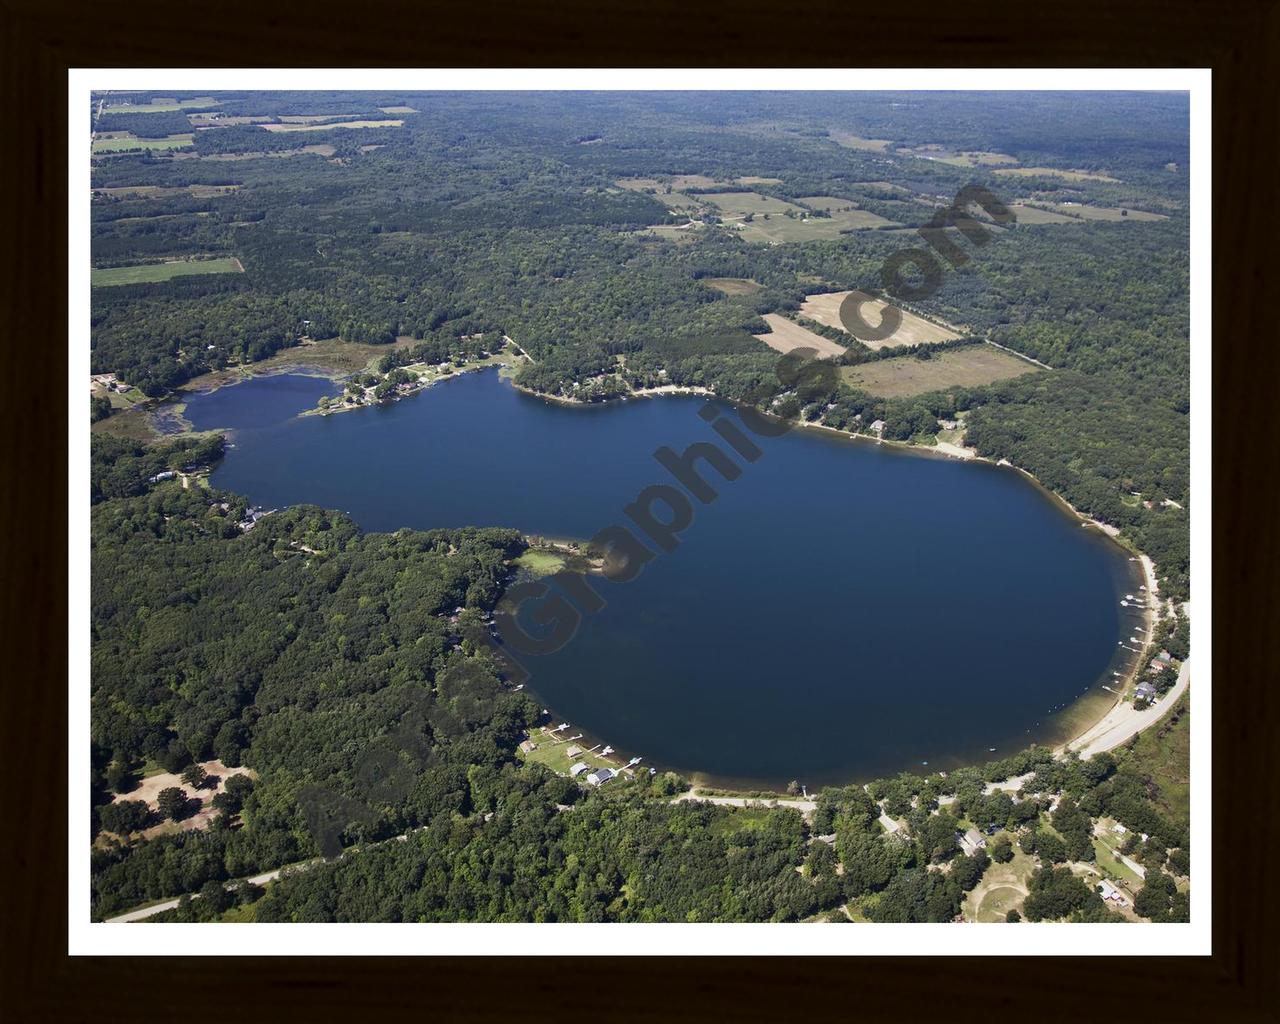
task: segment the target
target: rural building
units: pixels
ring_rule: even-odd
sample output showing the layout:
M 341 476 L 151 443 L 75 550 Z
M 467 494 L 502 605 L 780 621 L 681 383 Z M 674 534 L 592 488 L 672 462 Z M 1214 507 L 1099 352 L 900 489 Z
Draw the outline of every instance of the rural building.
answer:
M 971 828 L 960 837 L 960 845 L 964 853 L 969 856 L 972 856 L 980 850 L 985 849 L 986 843 L 985 839 L 979 831 L 975 828 Z
M 611 779 L 617 774 L 613 769 L 607 767 L 603 767 L 587 775 L 587 781 L 594 786 L 598 786 Z
M 582 753 L 582 749 L 575 745 L 570 745 L 565 752 L 566 756 L 571 758 L 579 755 Z
M 575 778 L 589 770 L 589 765 L 581 762 L 578 762 L 571 767 L 569 772 L 570 776 Z
M 520 750 L 525 753 L 529 753 L 537 749 L 537 744 L 530 739 L 526 739 L 520 743 Z

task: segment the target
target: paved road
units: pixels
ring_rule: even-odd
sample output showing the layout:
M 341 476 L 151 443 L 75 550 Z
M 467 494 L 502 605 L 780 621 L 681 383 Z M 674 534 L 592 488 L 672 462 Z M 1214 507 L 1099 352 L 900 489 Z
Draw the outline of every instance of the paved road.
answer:
M 1189 687 L 1190 669 L 1189 659 L 1182 663 L 1176 682 L 1169 692 L 1154 705 L 1144 710 L 1138 710 L 1131 703 L 1123 702 L 1118 704 L 1094 726 L 1079 737 L 1068 743 L 1064 749 L 1077 751 L 1082 758 L 1087 758 L 1096 753 L 1112 749 L 1123 744 L 1140 732 L 1159 721 Z

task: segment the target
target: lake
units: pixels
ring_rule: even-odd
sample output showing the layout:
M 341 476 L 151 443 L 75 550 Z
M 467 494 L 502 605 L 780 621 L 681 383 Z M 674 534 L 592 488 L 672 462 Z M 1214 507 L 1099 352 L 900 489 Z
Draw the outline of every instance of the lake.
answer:
M 552 655 L 520 658 L 532 675 L 528 686 L 561 722 L 660 768 L 672 767 L 708 781 L 764 788 L 796 780 L 809 786 L 865 780 L 905 770 L 926 772 L 1007 755 L 1033 742 L 1059 742 L 1069 722 L 1062 712 L 1087 694 L 1100 704 L 1141 613 L 1119 602 L 1142 583 L 1138 562 L 1014 469 L 942 458 L 798 428 L 778 438 L 752 437 L 764 454 L 730 483 L 700 464 L 719 497 L 697 509 L 674 552 L 658 554 L 631 583 L 589 577 L 607 607 L 584 618 L 574 640 Z M 698 414 L 705 400 L 685 395 L 591 407 L 563 407 L 517 392 L 493 370 L 461 376 L 396 403 L 323 417 L 296 415 L 339 387 L 321 378 L 288 375 L 261 377 L 188 400 L 185 416 L 197 429 L 232 428 L 234 445 L 211 481 L 269 508 L 306 503 L 345 510 L 368 531 L 498 524 L 553 537 L 590 537 L 608 524 L 632 525 L 622 511 L 646 486 L 674 482 L 652 453 L 708 440 L 733 453 Z

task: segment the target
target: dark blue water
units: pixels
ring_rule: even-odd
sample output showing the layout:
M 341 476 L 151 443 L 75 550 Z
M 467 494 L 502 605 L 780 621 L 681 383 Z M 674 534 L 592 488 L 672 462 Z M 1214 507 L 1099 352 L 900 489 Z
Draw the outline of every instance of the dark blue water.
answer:
M 1119 595 L 1135 589 L 1134 567 L 1120 549 L 1064 512 L 1053 498 L 1013 470 L 910 453 L 797 429 L 782 438 L 755 438 L 764 454 L 731 483 L 703 468 L 720 497 L 697 509 L 675 552 L 659 554 L 632 583 L 589 578 L 608 606 L 584 618 L 573 641 L 556 654 L 522 659 L 532 674 L 529 686 L 563 721 L 654 764 L 736 781 L 831 783 L 987 759 L 1056 737 L 1057 712 L 1109 677 L 1137 615 L 1119 606 Z M 466 375 L 396 404 L 323 417 L 293 417 L 335 386 L 313 378 L 265 377 L 190 400 L 186 415 L 197 428 L 234 427 L 236 444 L 212 481 L 267 506 L 309 503 L 346 510 L 368 530 L 502 524 L 553 537 L 588 537 L 609 524 L 630 524 L 622 510 L 648 485 L 672 482 L 652 452 L 720 438 L 697 414 L 703 400 L 683 397 L 569 409 L 521 394 L 490 372 Z

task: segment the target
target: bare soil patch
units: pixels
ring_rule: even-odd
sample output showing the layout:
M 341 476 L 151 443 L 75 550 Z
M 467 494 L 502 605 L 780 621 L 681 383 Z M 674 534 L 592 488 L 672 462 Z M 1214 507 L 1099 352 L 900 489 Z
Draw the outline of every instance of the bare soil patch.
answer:
M 765 314 L 762 318 L 770 325 L 773 333 L 756 336 L 770 347 L 783 354 L 799 348 L 808 348 L 816 350 L 820 357 L 838 357 L 844 353 L 845 348 L 830 340 L 807 329 L 779 314 Z

